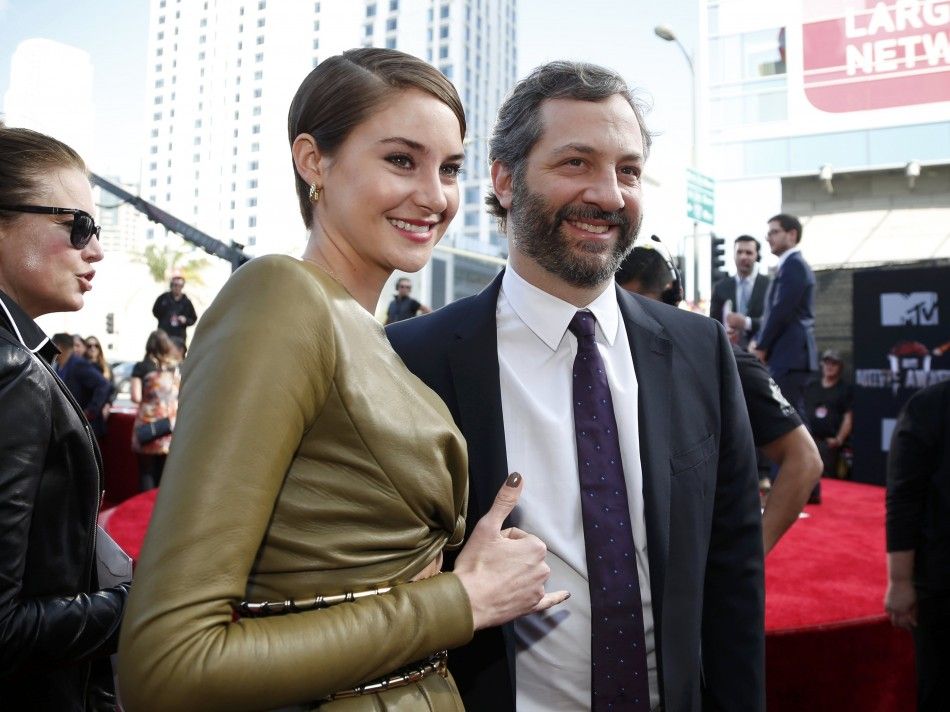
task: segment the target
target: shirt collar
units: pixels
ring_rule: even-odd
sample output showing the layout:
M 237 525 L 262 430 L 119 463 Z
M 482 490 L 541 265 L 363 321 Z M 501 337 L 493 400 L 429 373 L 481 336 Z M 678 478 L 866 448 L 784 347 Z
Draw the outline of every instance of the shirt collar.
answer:
M 777 269 L 781 269 L 785 262 L 792 254 L 800 252 L 801 250 L 800 246 L 796 246 L 791 248 L 781 255 L 778 262 Z
M 758 272 L 758 265 L 753 265 L 752 270 L 748 276 L 744 278 L 737 272 L 735 275 L 735 281 L 737 285 L 742 283 L 743 279 L 753 282 L 757 276 Z
M 0 325 L 7 329 L 29 350 L 34 353 L 38 353 L 49 362 L 59 351 L 44 332 L 28 314 L 10 297 L 0 289 L 0 300 L 5 308 L 0 308 Z
M 531 331 L 553 351 L 557 350 L 571 320 L 579 308 L 536 287 L 522 278 L 509 262 L 502 279 L 502 289 L 512 309 Z M 611 347 L 614 343 L 620 323 L 619 305 L 617 301 L 614 282 L 610 281 L 600 295 L 584 308 L 592 313 L 597 321 L 596 334 Z

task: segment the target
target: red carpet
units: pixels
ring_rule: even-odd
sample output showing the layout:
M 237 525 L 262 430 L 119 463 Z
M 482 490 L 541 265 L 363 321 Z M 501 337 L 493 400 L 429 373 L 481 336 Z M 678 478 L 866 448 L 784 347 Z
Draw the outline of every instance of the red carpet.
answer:
M 822 486 L 823 504 L 806 506 L 807 518 L 800 518 L 770 554 L 766 562 L 767 693 L 769 711 L 832 710 L 892 711 L 913 710 L 916 705 L 912 640 L 909 634 L 892 628 L 883 611 L 886 576 L 884 489 L 877 486 L 823 479 Z
M 806 507 L 807 518 L 800 519 L 774 549 L 766 561 L 766 640 L 768 708 L 770 712 L 835 711 L 890 712 L 915 708 L 913 649 L 910 635 L 893 628 L 884 616 L 882 603 L 886 580 L 884 533 L 884 489 L 875 486 L 827 480 L 823 481 L 823 504 Z M 157 489 L 135 496 L 101 515 L 103 525 L 133 558 L 138 557 Z

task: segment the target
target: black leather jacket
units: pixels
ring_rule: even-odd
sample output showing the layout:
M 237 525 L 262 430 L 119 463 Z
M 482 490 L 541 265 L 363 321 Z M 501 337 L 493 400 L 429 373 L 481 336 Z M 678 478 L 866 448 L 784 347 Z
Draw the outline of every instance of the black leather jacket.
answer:
M 75 401 L 48 365 L 56 350 L 34 321 L 0 290 L 4 308 L 0 308 L 0 708 L 14 710 L 106 710 L 115 707 L 108 655 L 115 650 L 120 621 L 127 594 L 127 586 L 98 590 L 95 568 L 95 535 L 101 484 L 101 458 L 89 427 Z M 34 356 L 29 350 L 46 341 Z

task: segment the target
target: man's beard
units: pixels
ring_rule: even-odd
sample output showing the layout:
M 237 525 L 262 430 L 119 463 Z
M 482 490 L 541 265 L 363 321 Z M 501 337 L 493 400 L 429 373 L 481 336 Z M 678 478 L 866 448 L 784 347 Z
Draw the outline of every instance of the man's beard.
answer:
M 515 183 L 508 219 L 511 240 L 523 254 L 531 258 L 542 268 L 573 286 L 584 288 L 595 287 L 613 278 L 622 261 L 631 249 L 640 229 L 640 218 L 634 226 L 623 211 L 606 212 L 591 206 L 566 205 L 553 214 L 549 204 L 541 195 L 530 192 L 523 179 Z M 605 254 L 606 246 L 594 241 L 580 243 L 580 249 L 575 248 L 561 230 L 564 220 L 578 221 L 597 220 L 607 221 L 619 228 L 619 235 L 615 244 Z

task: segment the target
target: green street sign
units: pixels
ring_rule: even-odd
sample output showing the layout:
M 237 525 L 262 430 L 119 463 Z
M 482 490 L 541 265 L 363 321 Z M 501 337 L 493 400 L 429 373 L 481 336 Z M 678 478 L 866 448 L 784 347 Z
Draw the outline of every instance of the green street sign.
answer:
M 714 200 L 715 184 L 714 179 L 687 167 L 687 217 L 695 221 L 702 222 L 710 225 L 714 225 Z

